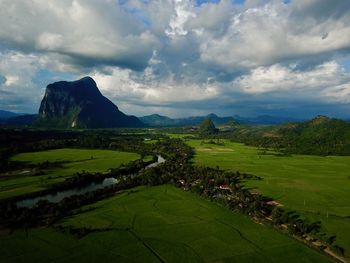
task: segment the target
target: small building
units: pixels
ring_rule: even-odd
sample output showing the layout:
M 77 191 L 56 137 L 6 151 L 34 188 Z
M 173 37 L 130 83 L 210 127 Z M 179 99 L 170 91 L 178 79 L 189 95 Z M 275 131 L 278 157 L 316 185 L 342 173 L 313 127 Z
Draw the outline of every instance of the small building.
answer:
M 232 190 L 230 186 L 225 184 L 224 185 L 220 185 L 219 188 L 219 189 L 228 191 L 232 192 Z
M 177 181 L 182 185 L 185 185 L 185 180 L 181 179 Z

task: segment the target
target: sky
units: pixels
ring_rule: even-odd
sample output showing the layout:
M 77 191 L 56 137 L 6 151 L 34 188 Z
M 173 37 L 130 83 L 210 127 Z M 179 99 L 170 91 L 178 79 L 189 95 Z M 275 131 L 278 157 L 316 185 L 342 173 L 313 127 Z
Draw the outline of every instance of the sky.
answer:
M 319 114 L 350 119 L 350 0 L 146 0 L 0 0 L 0 109 L 23 113 L 36 113 L 48 83 L 63 80 L 73 81 L 88 75 L 94 78 L 101 92 L 126 113 L 141 116 L 156 113 L 173 117 L 194 116 L 215 113 L 221 116 L 250 116 L 267 115 L 300 118 L 310 118 Z

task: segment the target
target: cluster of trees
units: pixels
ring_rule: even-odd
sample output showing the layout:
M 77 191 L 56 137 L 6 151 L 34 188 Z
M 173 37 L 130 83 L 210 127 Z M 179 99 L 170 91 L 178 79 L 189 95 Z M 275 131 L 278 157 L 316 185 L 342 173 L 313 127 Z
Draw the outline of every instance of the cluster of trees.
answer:
M 325 244 L 333 248 L 334 251 L 341 255 L 344 255 L 345 249 L 335 243 L 336 239 L 335 235 L 331 236 L 327 236 L 327 234 L 321 231 L 322 229 L 320 221 L 312 222 L 300 217 L 295 211 L 289 211 L 287 212 L 276 206 L 271 213 L 271 219 L 274 225 L 282 227 L 287 227 L 290 234 L 298 236 L 305 238 L 310 237 L 314 237 L 309 241 L 317 241 L 317 238 L 323 242 L 320 247 L 322 249 L 326 248 Z
M 295 211 L 292 211 L 284 212 L 281 208 L 275 207 L 272 212 L 271 216 L 272 220 L 273 223 L 277 225 L 283 225 L 288 226 L 288 229 L 291 234 L 301 236 L 307 234 L 315 234 L 313 235 L 320 233 L 321 227 L 321 222 L 319 221 L 315 222 L 311 222 L 311 223 L 304 219 L 300 218 L 300 214 L 299 216 Z

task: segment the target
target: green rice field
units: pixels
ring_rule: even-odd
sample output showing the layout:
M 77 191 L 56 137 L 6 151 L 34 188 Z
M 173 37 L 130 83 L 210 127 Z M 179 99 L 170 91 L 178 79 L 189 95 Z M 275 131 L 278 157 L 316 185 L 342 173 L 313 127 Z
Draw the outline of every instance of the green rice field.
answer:
M 186 192 L 171 186 L 164 185 L 156 187 L 141 187 L 126 191 L 114 197 L 106 199 L 84 208 L 87 212 L 82 212 L 60 222 L 56 225 L 79 228 L 85 227 L 95 231 L 79 239 L 67 233 L 63 233 L 53 228 L 39 228 L 30 230 L 27 237 L 24 231 L 19 230 L 11 234 L 0 233 L 0 262 L 141 262 L 172 262 L 176 263 L 189 262 L 332 262 L 329 258 L 289 237 L 269 227 L 255 223 L 249 218 L 243 215 L 232 212 L 216 204 L 203 199 L 194 194 Z
M 321 221 L 323 226 L 323 230 L 330 235 L 336 234 L 337 238 L 336 243 L 345 249 L 346 255 L 350 256 L 350 157 L 332 156 L 325 157 L 305 155 L 279 156 L 272 152 L 265 155 L 258 154 L 258 149 L 241 144 L 224 141 L 224 145 L 219 145 L 203 143 L 199 140 L 191 140 L 186 142 L 197 150 L 194 160 L 195 164 L 214 167 L 218 166 L 223 169 L 237 170 L 259 176 L 263 178 L 261 181 L 251 180 L 245 182 L 246 187 L 255 188 L 263 194 L 273 198 L 289 210 L 296 210 L 300 214 L 314 221 Z

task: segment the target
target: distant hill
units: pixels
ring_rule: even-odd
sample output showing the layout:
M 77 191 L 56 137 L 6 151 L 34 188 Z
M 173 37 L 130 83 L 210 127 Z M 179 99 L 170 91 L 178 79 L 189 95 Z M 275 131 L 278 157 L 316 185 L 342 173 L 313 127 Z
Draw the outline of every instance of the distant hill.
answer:
M 199 125 L 207 118 L 209 118 L 216 126 L 221 125 L 227 124 L 235 121 L 233 117 L 220 117 L 212 113 L 206 116 L 196 116 L 192 117 L 184 118 L 173 119 L 166 116 L 162 116 L 157 114 L 154 114 L 138 118 L 141 120 L 141 121 L 150 126 L 156 127 L 177 126 L 195 126 Z
M 206 117 L 200 125 L 199 130 L 200 134 L 204 135 L 215 134 L 219 132 L 219 131 L 215 126 L 212 120 L 208 117 Z
M 172 119 L 166 116 L 164 116 L 157 114 L 151 114 L 153 115 L 148 115 L 143 117 L 139 117 L 140 120 L 144 123 L 150 126 L 158 127 L 165 126 L 173 126 L 180 125 L 178 121 L 176 119 Z
M 86 77 L 79 80 L 71 82 L 63 81 L 58 82 L 48 85 L 41 103 L 37 120 L 34 125 L 41 127 L 54 128 L 104 128 L 127 127 L 141 127 L 145 125 L 139 119 L 134 116 L 130 116 L 126 115 L 119 110 L 117 106 L 101 94 L 94 80 L 90 77 Z
M 18 114 L 8 111 L 0 110 L 0 119 L 4 120 L 12 117 L 18 116 Z
M 343 120 L 334 118 L 330 118 L 326 116 L 320 115 L 312 119 L 302 122 L 291 122 L 278 126 L 273 129 L 276 134 L 280 135 L 291 136 L 295 136 L 310 137 L 310 139 L 317 137 L 324 137 L 334 135 L 338 136 L 338 138 L 343 138 L 347 135 L 346 133 L 349 128 L 350 132 L 350 124 Z
M 285 142 L 290 144 L 290 148 L 292 152 L 309 153 L 324 155 L 350 155 L 350 123 L 343 120 L 330 118 L 323 116 L 319 116 L 315 118 L 301 123 L 292 123 L 284 125 L 278 128 L 277 133 L 284 138 Z
M 313 152 L 317 154 L 324 154 L 328 155 L 337 154 L 350 155 L 350 123 L 342 120 L 330 118 L 323 116 L 317 116 L 317 117 L 305 122 L 292 124 L 294 123 L 281 126 L 277 131 L 278 134 L 290 142 L 293 148 L 293 152 Z
M 277 126 L 261 127 L 263 128 L 244 127 L 235 131 L 231 138 L 248 144 L 263 147 L 269 147 L 281 149 L 288 153 L 310 154 L 321 155 L 350 155 L 350 123 L 343 120 L 331 118 L 324 116 L 318 116 L 310 120 L 302 122 L 292 122 Z
M 250 124 L 269 125 L 277 125 L 289 122 L 301 122 L 302 120 L 294 118 L 279 116 L 262 115 L 255 117 L 243 117 L 236 115 L 233 117 L 239 122 L 243 124 Z
M 21 115 L 9 118 L 0 122 L 0 125 L 5 126 L 13 126 L 15 127 L 28 126 L 32 125 L 36 120 L 38 115 L 36 114 L 24 114 L 26 115 Z
M 216 126 L 225 125 L 231 123 L 236 123 L 252 125 L 277 125 L 293 121 L 293 122 L 302 120 L 294 118 L 263 115 L 256 117 L 242 117 L 238 115 L 231 116 L 227 117 L 220 117 L 212 113 L 206 116 L 196 116 L 184 118 L 171 118 L 157 114 L 154 114 L 138 118 L 141 120 L 141 121 L 150 126 L 156 127 L 175 126 L 198 126 L 203 122 L 205 118 L 211 119 Z

